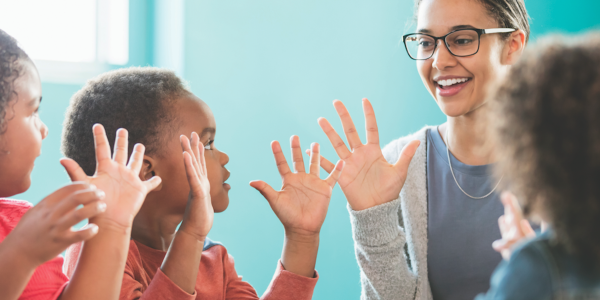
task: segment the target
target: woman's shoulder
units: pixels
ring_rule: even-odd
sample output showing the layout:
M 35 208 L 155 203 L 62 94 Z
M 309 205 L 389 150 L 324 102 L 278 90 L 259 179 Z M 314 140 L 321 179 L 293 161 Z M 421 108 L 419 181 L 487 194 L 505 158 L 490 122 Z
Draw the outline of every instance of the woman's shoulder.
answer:
M 433 126 L 424 126 L 424 127 L 415 132 L 402 137 L 396 139 L 388 143 L 382 150 L 382 152 L 386 160 L 392 164 L 396 162 L 403 148 L 410 142 L 414 140 L 418 140 L 422 142 L 417 151 L 418 153 L 422 148 L 424 152 L 427 132 L 430 128 L 436 128 Z

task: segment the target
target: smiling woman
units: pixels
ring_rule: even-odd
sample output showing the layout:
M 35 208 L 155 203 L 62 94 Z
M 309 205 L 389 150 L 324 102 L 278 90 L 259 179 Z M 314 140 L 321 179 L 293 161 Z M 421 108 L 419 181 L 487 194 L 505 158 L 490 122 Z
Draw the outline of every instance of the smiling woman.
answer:
M 502 80 L 522 53 L 529 35 L 528 17 L 522 0 L 425 0 L 417 2 L 417 33 L 405 35 L 404 41 L 408 55 L 417 61 L 417 68 L 423 83 L 447 118 L 447 122 L 437 127 L 426 127 L 412 135 L 395 140 L 381 150 L 373 108 L 367 99 L 363 101 L 367 132 L 367 144 L 363 145 L 344 105 L 338 101 L 334 103 L 341 120 L 352 151 L 347 148 L 328 122 L 322 118 L 319 122 L 346 166 L 338 182 L 348 201 L 358 262 L 361 269 L 362 299 L 472 299 L 489 288 L 489 277 L 502 257 L 492 249 L 492 242 L 501 237 L 497 221 L 504 211 L 496 189 L 500 182 L 492 176 L 490 168 L 495 161 L 483 129 L 489 89 Z M 333 169 L 332 164 L 325 161 L 321 163 L 327 171 Z

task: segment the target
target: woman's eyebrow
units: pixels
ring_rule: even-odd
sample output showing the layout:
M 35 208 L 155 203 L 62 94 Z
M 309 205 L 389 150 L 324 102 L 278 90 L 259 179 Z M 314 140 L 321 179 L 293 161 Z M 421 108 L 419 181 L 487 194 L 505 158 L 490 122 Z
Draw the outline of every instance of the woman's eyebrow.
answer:
M 457 25 L 452 27 L 451 27 L 449 31 L 451 31 L 463 29 L 471 29 L 475 28 L 474 26 L 470 25 Z M 418 29 L 417 33 L 431 34 L 432 32 L 431 30 L 424 28 Z

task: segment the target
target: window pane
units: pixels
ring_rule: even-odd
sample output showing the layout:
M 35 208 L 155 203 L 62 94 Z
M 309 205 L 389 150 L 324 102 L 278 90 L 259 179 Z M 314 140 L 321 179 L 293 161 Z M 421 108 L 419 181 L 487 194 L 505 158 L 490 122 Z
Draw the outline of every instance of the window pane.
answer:
M 0 28 L 4 30 L 16 38 L 24 49 L 33 59 L 58 61 L 81 62 L 96 62 L 96 7 L 96 0 L 0 0 Z

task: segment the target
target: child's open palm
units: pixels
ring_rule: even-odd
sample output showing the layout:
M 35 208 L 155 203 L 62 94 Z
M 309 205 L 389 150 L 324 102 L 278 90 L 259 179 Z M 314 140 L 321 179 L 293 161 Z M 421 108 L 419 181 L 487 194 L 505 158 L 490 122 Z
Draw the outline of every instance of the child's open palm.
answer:
M 128 131 L 122 128 L 118 130 L 112 160 L 109 143 L 103 126 L 97 123 L 93 128 L 97 166 L 94 176 L 87 176 L 81 167 L 72 159 L 62 159 L 61 163 L 73 181 L 83 181 L 93 184 L 99 189 L 105 192 L 106 196 L 104 200 L 107 204 L 106 212 L 98 217 L 110 224 L 125 228 L 130 227 L 135 216 L 141 207 L 147 194 L 159 185 L 161 181 L 160 177 L 155 176 L 146 181 L 142 181 L 139 176 L 143 161 L 145 147 L 141 144 L 136 144 L 128 163 Z
M 318 234 L 326 216 L 329 203 L 333 189 L 340 175 L 344 163 L 339 161 L 329 176 L 325 180 L 319 179 L 320 157 L 318 144 L 313 143 L 311 147 L 311 159 L 308 173 L 306 173 L 298 136 L 292 136 L 291 145 L 293 160 L 294 172 L 291 171 L 279 144 L 276 140 L 271 144 L 276 163 L 283 182 L 281 190 L 277 191 L 263 181 L 254 181 L 250 183 L 252 187 L 256 188 L 267 200 L 273 210 L 284 226 L 287 232 L 308 235 Z

